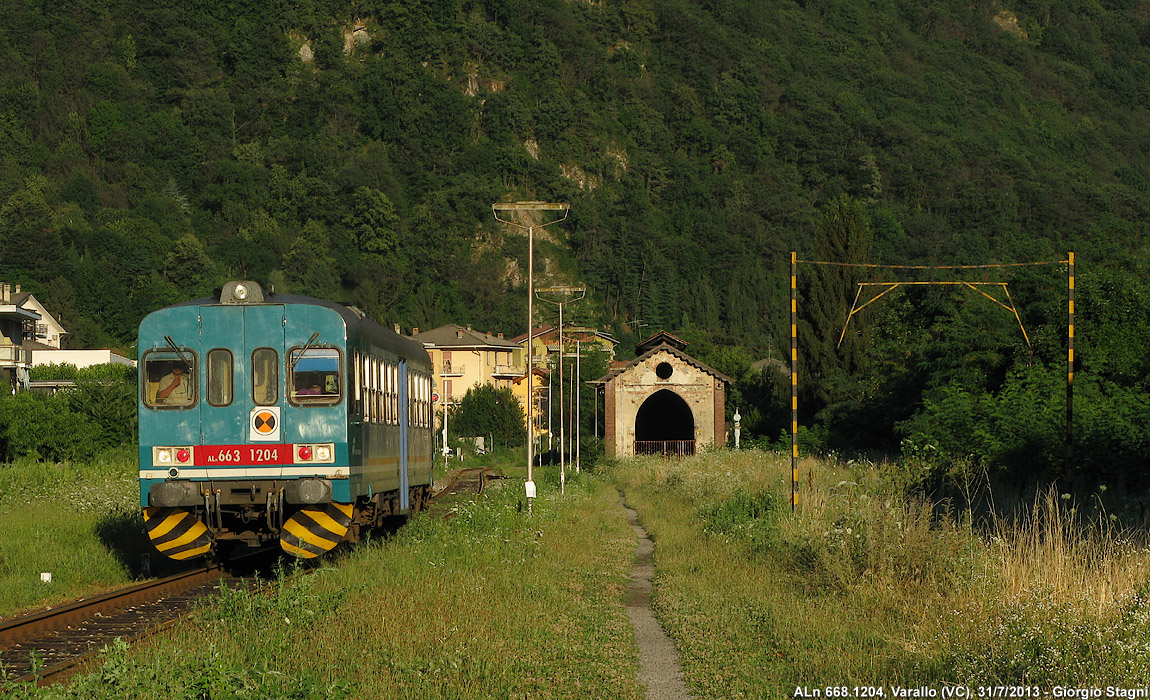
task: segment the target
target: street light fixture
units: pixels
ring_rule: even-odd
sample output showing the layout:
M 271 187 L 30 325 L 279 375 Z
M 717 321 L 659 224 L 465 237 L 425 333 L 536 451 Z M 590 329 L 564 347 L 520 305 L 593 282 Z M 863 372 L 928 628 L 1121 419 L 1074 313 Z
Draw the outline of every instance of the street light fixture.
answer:
M 565 220 L 569 212 L 569 204 L 537 201 L 522 201 L 510 203 L 492 203 L 494 217 L 501 222 L 528 231 L 528 312 L 527 335 L 527 421 L 529 433 L 534 431 L 533 410 L 533 372 L 534 368 L 532 343 L 534 326 L 533 313 L 534 286 L 533 267 L 533 233 L 535 228 L 541 228 Z M 563 213 L 562 217 L 543 224 L 520 224 L 509 218 L 501 218 L 500 213 L 507 212 L 507 216 L 511 217 L 520 212 L 542 212 L 554 211 Z M 525 485 L 528 513 L 532 513 L 532 506 L 536 493 L 536 486 L 533 479 L 534 435 L 530 433 L 527 440 L 527 480 Z

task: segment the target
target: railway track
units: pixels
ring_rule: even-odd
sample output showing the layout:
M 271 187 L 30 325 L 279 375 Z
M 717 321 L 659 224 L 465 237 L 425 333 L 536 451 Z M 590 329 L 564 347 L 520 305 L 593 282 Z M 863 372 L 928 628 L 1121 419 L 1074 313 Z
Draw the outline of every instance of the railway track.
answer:
M 26 616 L 0 622 L 0 662 L 4 677 L 13 682 L 34 681 L 41 685 L 58 682 L 70 676 L 101 649 L 116 638 L 133 641 L 154 633 L 178 621 L 196 601 L 216 591 L 223 585 L 233 586 L 242 585 L 245 580 L 230 573 L 221 565 L 214 565 L 147 582 Z
M 505 478 L 502 471 L 487 467 L 477 467 L 475 468 L 462 468 L 451 471 L 444 479 L 437 481 L 431 496 L 433 502 L 442 496 L 463 493 L 474 490 L 478 496 L 483 494 L 488 484 L 496 480 Z
M 0 677 L 12 682 L 31 682 L 46 685 L 66 680 L 109 643 L 118 638 L 131 642 L 148 636 L 177 623 L 195 603 L 225 586 L 232 587 L 247 585 L 253 579 L 237 575 L 238 570 L 254 569 L 258 554 L 232 560 L 227 566 L 217 564 L 158 579 L 33 614 L 0 622 Z M 488 468 L 470 468 L 454 470 L 431 496 L 431 506 L 442 496 L 472 492 L 480 497 L 490 482 L 503 478 L 502 473 Z M 440 517 L 448 517 L 446 513 L 434 513 Z

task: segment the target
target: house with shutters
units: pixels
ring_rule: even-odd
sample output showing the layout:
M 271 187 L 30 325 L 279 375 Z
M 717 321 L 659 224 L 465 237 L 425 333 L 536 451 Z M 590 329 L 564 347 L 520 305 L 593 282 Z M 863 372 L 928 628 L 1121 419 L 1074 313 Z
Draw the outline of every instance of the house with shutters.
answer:
M 41 321 L 41 315 L 34 310 L 25 306 L 28 296 L 20 292 L 19 286 L 14 287 L 0 282 L 0 381 L 4 391 L 13 392 L 20 388 L 27 388 L 31 363 L 31 348 L 25 344 L 31 339 L 25 337 L 34 333 L 35 324 Z
M 135 361 L 117 354 L 107 349 L 63 349 L 63 338 L 68 332 L 51 312 L 31 293 L 22 291 L 20 286 L 0 283 L 0 391 L 12 392 L 26 389 L 53 390 L 72 385 L 73 381 L 31 381 L 30 374 L 32 367 L 69 364 L 81 369 L 107 363 L 135 366 Z
M 59 350 L 66 330 L 33 294 L 22 291 L 20 285 L 0 284 L 0 386 L 10 391 L 29 388 L 29 372 L 34 363 L 34 353 L 39 350 Z
M 526 369 L 519 352 L 522 348 L 513 341 L 505 339 L 502 333 L 479 332 L 456 324 L 449 324 L 421 333 L 418 328 L 413 329 L 412 338 L 422 343 L 430 356 L 441 403 L 457 403 L 469 389 L 477 385 L 490 384 L 498 388 L 511 387 L 516 379 L 525 376 Z

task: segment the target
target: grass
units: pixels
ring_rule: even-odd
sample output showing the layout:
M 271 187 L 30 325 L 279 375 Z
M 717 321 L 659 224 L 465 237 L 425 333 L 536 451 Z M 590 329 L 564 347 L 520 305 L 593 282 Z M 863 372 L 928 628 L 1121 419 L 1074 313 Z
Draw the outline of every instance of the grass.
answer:
M 1058 494 L 1044 496 L 1018 519 L 996 518 L 986 530 L 941 505 L 906 497 L 891 485 L 898 466 L 802 462 L 801 507 L 790 513 L 790 456 L 756 452 L 710 454 L 683 461 L 644 459 L 622 462 L 613 469 L 614 478 L 656 542 L 656 612 L 681 651 L 685 677 L 700 697 L 733 698 L 789 697 L 797 686 L 892 685 L 911 687 L 953 684 L 1106 686 L 1150 683 L 1150 644 L 1143 640 L 1150 609 L 1146 582 L 1150 555 L 1141 538 L 1118 530 L 1107 517 L 1085 523 Z
M 614 489 L 602 479 L 586 478 L 569 484 L 565 498 L 544 486 L 530 517 L 520 511 L 523 485 L 511 482 L 492 487 L 481 500 L 457 502 L 449 519 L 418 516 L 393 536 L 368 542 L 325 562 L 312 574 L 276 582 L 259 593 L 227 592 L 185 624 L 130 650 L 120 645 L 109 648 L 99 669 L 64 689 L 6 688 L 14 697 L 153 698 L 490 698 L 642 698 L 642 689 L 636 679 L 636 650 L 622 600 L 636 543 Z
M 765 452 L 711 453 L 687 460 L 633 459 L 608 466 L 608 478 L 587 473 L 571 479 L 562 498 L 552 469 L 536 470 L 540 489 L 533 515 L 526 515 L 521 481 L 495 481 L 482 499 L 458 498 L 447 518 L 417 517 L 395 535 L 338 551 L 311 574 L 271 583 L 259 592 L 229 591 L 185 624 L 134 648 L 112 644 L 94 672 L 61 689 L 0 685 L 0 693 L 20 698 L 551 698 L 640 698 L 635 647 L 622 602 L 636 543 L 614 489 L 621 488 L 655 542 L 655 612 L 678 647 L 689 689 L 697 698 L 790 698 L 797 686 L 1012 686 L 1125 687 L 1150 685 L 1150 552 L 1140 534 L 1124 531 L 1097 507 L 1079 507 L 1056 492 L 1047 493 L 1016 516 L 975 524 L 967 514 L 903 494 L 904 465 L 802 461 L 801 507 L 791 513 L 789 457 Z M 55 504 L 77 479 L 117 470 L 107 464 L 50 469 L 39 497 Z M 17 471 L 0 479 L 0 517 L 32 519 L 37 501 L 9 497 Z M 91 551 L 94 559 L 118 559 L 89 542 L 54 546 L 57 553 Z M 82 539 L 101 539 L 96 524 L 72 528 Z M 95 512 L 117 513 L 118 496 L 98 501 Z M 67 527 L 48 512 L 41 531 Z M 113 565 L 104 577 L 126 576 Z
M 117 450 L 85 463 L 46 463 L 28 460 L 0 466 L 0 556 L 0 617 L 7 617 L 28 609 L 69 600 L 130 581 L 139 570 L 140 554 L 151 549 L 142 533 L 138 504 L 136 457 L 132 450 Z M 52 573 L 52 583 L 42 583 L 40 572 Z

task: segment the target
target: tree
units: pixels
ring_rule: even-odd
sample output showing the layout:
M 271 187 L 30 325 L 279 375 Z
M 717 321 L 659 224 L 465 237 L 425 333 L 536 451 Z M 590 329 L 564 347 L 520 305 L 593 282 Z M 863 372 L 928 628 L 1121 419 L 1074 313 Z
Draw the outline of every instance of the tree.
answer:
M 352 231 L 360 251 L 372 254 L 382 254 L 390 251 L 396 246 L 398 238 L 397 229 L 399 222 L 394 206 L 385 193 L 368 187 L 357 187 L 352 196 L 352 213 L 345 217 L 344 222 Z
M 0 210 L 0 243 L 3 251 L 0 255 L 0 274 L 12 275 L 15 270 L 23 270 L 35 277 L 45 278 L 60 258 L 63 248 L 51 208 L 45 200 L 44 187 L 48 184 L 42 177 L 30 177 L 24 187 L 12 194 Z
M 451 422 L 452 429 L 457 435 L 472 436 L 490 436 L 497 444 L 509 446 L 525 445 L 526 435 L 525 417 L 522 406 L 509 387 L 497 388 L 486 383 L 469 389 L 452 415 Z
M 192 297 L 209 296 L 217 280 L 216 266 L 195 234 L 188 233 L 177 240 L 165 262 L 164 274 L 178 289 Z
M 84 459 L 92 456 L 101 429 L 90 417 L 71 412 L 69 398 L 64 395 L 48 395 L 35 392 L 24 391 L 0 398 L 0 460 L 11 460 L 24 457 L 54 461 Z
M 836 377 L 857 371 L 863 361 L 866 330 L 864 318 L 851 319 L 851 327 L 840 347 L 839 340 L 859 283 L 865 278 L 859 268 L 836 264 L 867 262 L 870 253 L 871 235 L 869 220 L 861 204 L 844 195 L 830 204 L 815 229 L 814 253 L 816 261 L 832 264 L 807 266 L 799 276 L 800 288 L 799 352 L 804 371 L 799 374 L 806 400 L 814 403 L 816 409 L 835 399 L 832 384 Z
M 292 293 L 315 296 L 325 298 L 335 295 L 339 280 L 336 268 L 336 262 L 331 252 L 330 240 L 322 223 L 310 219 L 289 249 L 284 261 L 284 275 Z

